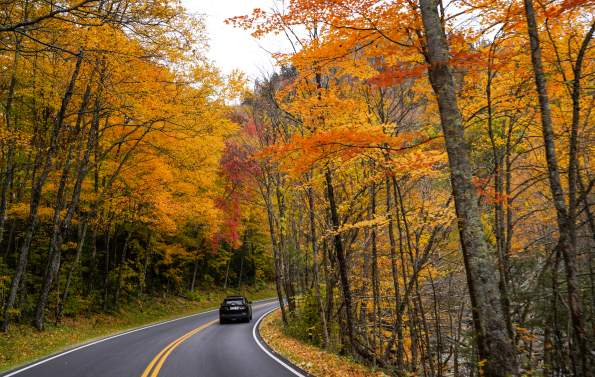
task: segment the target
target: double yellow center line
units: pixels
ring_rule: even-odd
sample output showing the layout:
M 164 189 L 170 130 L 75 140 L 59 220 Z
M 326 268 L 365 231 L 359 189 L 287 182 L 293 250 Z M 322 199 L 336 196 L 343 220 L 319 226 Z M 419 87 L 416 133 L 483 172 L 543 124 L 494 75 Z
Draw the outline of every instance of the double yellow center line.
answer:
M 171 353 L 181 344 L 194 335 L 217 322 L 218 322 L 218 319 L 215 319 L 200 326 L 183 335 L 170 343 L 156 355 L 146 368 L 140 377 L 158 377 L 158 375 L 165 362 Z M 266 303 L 253 306 L 253 310 L 270 305 L 270 303 Z
M 217 319 L 206 323 L 198 327 L 183 335 L 177 339 L 172 342 L 158 353 L 149 364 L 144 371 L 141 377 L 157 377 L 166 360 L 173 351 L 176 348 L 185 341 L 197 333 L 219 321 Z

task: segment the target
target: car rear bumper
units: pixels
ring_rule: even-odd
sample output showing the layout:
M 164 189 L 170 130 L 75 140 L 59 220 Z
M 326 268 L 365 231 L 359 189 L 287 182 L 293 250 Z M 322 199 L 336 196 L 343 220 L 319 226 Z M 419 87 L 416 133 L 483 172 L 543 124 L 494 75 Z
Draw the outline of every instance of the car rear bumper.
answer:
M 240 313 L 220 313 L 219 315 L 221 320 L 245 320 L 249 319 L 250 315 L 250 314 L 246 312 L 242 312 Z

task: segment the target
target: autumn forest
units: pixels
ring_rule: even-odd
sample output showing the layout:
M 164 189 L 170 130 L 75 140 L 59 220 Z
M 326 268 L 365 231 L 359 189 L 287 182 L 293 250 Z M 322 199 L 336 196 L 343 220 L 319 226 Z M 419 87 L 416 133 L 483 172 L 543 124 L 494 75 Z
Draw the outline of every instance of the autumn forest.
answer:
M 270 7 L 227 19 L 226 23 L 257 38 L 282 37 L 292 52 L 272 52 L 278 68 L 251 82 L 240 71 L 225 75 L 208 57 L 209 40 L 204 17 L 190 14 L 178 0 L 7 0 L 0 3 L 0 321 L 6 335 L 17 325 L 40 329 L 91 313 L 116 313 L 124 306 L 166 296 L 193 297 L 214 288 L 275 286 L 286 334 L 396 376 L 590 376 L 595 368 L 595 206 L 593 166 L 595 85 L 595 1 L 583 0 L 271 0 Z

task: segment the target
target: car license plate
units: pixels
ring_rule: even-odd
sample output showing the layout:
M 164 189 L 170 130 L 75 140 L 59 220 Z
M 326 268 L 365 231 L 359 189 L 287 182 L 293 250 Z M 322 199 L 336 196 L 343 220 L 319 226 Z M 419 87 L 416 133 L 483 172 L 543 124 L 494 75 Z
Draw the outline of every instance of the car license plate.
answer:
M 237 310 L 241 310 L 241 307 L 237 306 L 232 306 L 231 308 L 230 306 L 230 310 L 235 310 L 233 311 Z

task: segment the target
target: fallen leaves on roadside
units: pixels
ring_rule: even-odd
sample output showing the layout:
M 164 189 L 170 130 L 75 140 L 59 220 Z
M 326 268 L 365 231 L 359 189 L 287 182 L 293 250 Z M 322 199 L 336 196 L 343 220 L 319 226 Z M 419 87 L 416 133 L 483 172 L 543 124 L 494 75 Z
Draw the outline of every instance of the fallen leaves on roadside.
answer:
M 282 325 L 280 319 L 280 313 L 276 311 L 264 319 L 260 326 L 260 333 L 267 344 L 277 352 L 285 357 L 293 363 L 314 376 L 327 377 L 381 377 L 387 375 L 380 371 L 375 371 L 363 365 L 331 352 L 325 351 L 315 346 L 303 343 L 284 334 L 282 330 Z

